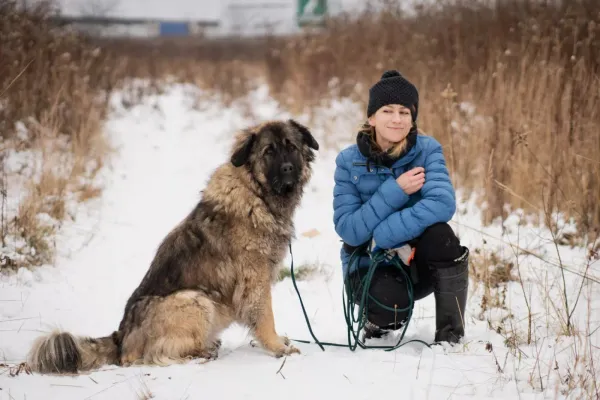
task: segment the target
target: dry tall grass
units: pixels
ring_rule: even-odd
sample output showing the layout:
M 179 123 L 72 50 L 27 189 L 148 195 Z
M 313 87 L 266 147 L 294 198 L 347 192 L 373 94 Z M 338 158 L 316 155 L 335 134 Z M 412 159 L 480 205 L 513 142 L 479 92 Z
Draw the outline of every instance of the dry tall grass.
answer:
M 139 38 L 96 38 L 95 43 L 117 57 L 124 70 L 125 76 L 146 79 L 150 84 L 139 95 L 160 91 L 163 83 L 169 82 L 192 83 L 208 91 L 219 95 L 224 105 L 228 105 L 233 101 L 244 96 L 264 80 L 264 61 L 269 50 L 271 38 L 229 38 L 205 40 L 198 38 L 170 38 L 166 37 L 149 39 Z
M 89 185 L 89 180 L 101 167 L 108 150 L 102 131 L 102 122 L 106 115 L 108 97 L 120 78 L 117 61 L 80 35 L 53 26 L 48 18 L 50 10 L 45 2 L 24 12 L 15 1 L 0 0 L 0 137 L 2 141 L 2 189 L 3 207 L 11 184 L 24 186 L 26 197 L 21 199 L 13 216 L 6 207 L 2 208 L 2 264 L 17 267 L 52 262 L 52 237 L 56 228 L 66 217 L 66 201 L 72 193 L 79 193 L 79 198 L 89 198 L 99 191 Z M 23 171 L 12 171 L 19 179 L 13 180 L 4 163 L 7 156 L 16 152 L 36 154 L 25 163 Z M 51 217 L 53 224 L 43 219 L 42 214 Z

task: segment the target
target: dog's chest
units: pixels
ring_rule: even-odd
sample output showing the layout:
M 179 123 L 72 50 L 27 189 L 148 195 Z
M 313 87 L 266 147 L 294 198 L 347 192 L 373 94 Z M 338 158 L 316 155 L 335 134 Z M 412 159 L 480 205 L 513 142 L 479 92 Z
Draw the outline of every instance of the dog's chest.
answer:
M 251 251 L 255 251 L 267 258 L 273 260 L 280 260 L 285 257 L 285 252 L 291 240 L 291 236 L 270 234 L 272 235 L 257 235 L 249 239 L 246 248 Z

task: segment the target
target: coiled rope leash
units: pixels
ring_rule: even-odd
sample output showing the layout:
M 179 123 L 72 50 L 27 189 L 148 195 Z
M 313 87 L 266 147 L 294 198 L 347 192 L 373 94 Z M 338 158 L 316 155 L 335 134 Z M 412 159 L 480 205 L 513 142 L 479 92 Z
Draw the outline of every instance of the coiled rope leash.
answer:
M 296 283 L 291 241 L 289 245 L 291 260 L 291 278 L 303 312 L 308 329 L 315 343 L 325 352 L 324 346 L 346 347 L 353 351 L 358 347 L 365 349 L 383 349 L 389 352 L 412 342 L 419 342 L 431 349 L 431 345 L 419 339 L 415 339 L 402 343 L 412 315 L 414 304 L 414 296 L 412 282 L 402 265 L 398 257 L 393 257 L 382 250 L 378 250 L 370 256 L 370 261 L 367 273 L 361 280 L 361 293 L 358 311 L 358 317 L 355 317 L 354 309 L 355 305 L 355 296 L 347 276 L 345 277 L 342 294 L 344 307 L 344 315 L 347 326 L 348 340 L 347 344 L 323 342 L 319 341 L 313 331 L 303 303 L 302 298 Z M 365 324 L 364 311 L 368 308 L 369 301 L 373 301 L 382 308 L 393 312 L 401 312 L 408 311 L 408 313 L 401 336 L 396 345 L 392 346 L 375 346 L 367 345 L 359 339 L 359 335 Z M 375 270 L 384 261 L 389 262 L 401 271 L 404 276 L 407 287 L 409 305 L 405 308 L 392 308 L 383 304 L 370 294 L 369 290 Z M 360 259 L 362 248 L 359 247 L 352 252 L 349 262 L 349 266 Z M 302 343 L 312 343 L 306 340 L 290 339 Z

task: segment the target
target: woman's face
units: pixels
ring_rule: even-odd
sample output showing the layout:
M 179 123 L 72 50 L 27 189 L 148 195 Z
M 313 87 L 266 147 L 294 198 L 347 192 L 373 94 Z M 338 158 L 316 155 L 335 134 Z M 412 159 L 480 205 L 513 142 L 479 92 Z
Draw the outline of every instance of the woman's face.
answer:
M 403 140 L 408 134 L 412 126 L 412 117 L 409 109 L 401 105 L 391 104 L 382 107 L 368 119 L 369 124 L 375 128 L 376 132 L 376 142 L 385 150 L 394 144 Z

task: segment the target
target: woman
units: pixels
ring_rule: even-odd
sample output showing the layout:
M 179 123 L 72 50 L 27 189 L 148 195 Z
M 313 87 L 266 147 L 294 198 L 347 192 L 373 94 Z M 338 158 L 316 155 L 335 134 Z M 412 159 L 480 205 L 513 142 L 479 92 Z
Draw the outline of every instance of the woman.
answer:
M 341 151 L 336 158 L 334 197 L 333 203 L 335 228 L 343 243 L 341 254 L 344 276 L 355 298 L 360 298 L 360 281 L 368 269 L 370 259 L 367 252 L 381 249 L 402 259 L 413 286 L 415 302 L 434 293 L 436 308 L 435 342 L 457 343 L 464 335 L 464 320 L 468 283 L 468 249 L 461 245 L 448 223 L 456 209 L 455 192 L 449 176 L 441 146 L 434 138 L 419 134 L 416 123 L 419 103 L 417 88 L 396 70 L 384 72 L 380 80 L 370 88 L 366 122 L 358 133 L 356 143 Z M 378 266 L 371 281 L 369 293 L 382 304 L 397 310 L 387 310 L 370 301 L 365 313 L 365 339 L 382 336 L 390 331 L 402 328 L 409 311 L 396 311 L 410 306 L 405 275 L 389 262 Z M 366 252 L 356 262 L 349 265 L 351 253 L 358 248 Z

